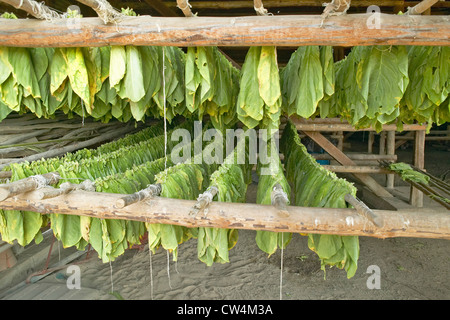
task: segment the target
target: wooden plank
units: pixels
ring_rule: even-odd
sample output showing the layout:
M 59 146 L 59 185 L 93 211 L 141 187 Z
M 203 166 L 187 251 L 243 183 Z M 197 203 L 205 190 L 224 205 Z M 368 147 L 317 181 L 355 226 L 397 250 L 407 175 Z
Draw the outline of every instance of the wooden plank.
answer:
M 0 46 L 37 47 L 90 47 L 112 45 L 190 46 L 261 46 L 265 45 L 280 46 L 328 45 L 332 46 L 391 45 L 423 45 L 446 46 L 450 45 L 450 16 L 416 16 L 380 14 L 381 29 L 368 29 L 367 20 L 370 15 L 364 14 L 348 14 L 329 18 L 324 21 L 320 15 L 282 16 L 205 17 L 152 17 L 148 16 L 126 17 L 119 23 L 105 25 L 100 18 L 82 18 L 78 24 L 67 24 L 66 19 L 56 19 L 50 22 L 31 19 L 13 19 L 0 23 Z
M 376 154 L 354 153 L 347 153 L 346 156 L 352 160 L 373 161 L 387 160 L 392 161 L 396 161 L 397 159 L 397 155 L 380 155 Z M 315 159 L 320 160 L 330 160 L 334 159 L 333 157 L 328 154 L 324 153 L 325 154 L 311 154 Z
M 425 135 L 426 135 L 425 131 L 417 131 L 415 134 L 415 144 L 414 149 L 413 162 L 414 166 L 420 169 L 424 169 L 425 142 Z M 416 207 L 423 207 L 423 192 L 416 188 L 412 186 L 410 196 L 410 204 Z
M 307 135 L 313 140 L 317 143 L 327 152 L 337 160 L 340 164 L 347 166 L 355 166 L 356 164 L 334 145 L 319 132 L 307 131 L 302 131 Z M 388 192 L 371 177 L 364 173 L 352 173 L 357 178 L 363 183 L 377 195 L 381 197 L 394 197 Z
M 188 227 L 209 227 L 303 233 L 354 235 L 367 236 L 380 238 L 399 237 L 434 238 L 450 239 L 450 216 L 447 211 L 409 210 L 394 211 L 378 210 L 373 210 L 384 222 L 383 228 L 377 228 L 369 223 L 353 209 L 312 208 L 288 206 L 289 217 L 279 216 L 278 209 L 270 205 L 212 202 L 208 208 L 208 215 L 198 215 L 195 219 L 188 213 L 195 204 L 196 200 L 181 200 L 156 197 L 148 201 L 142 201 L 120 209 L 114 206 L 117 200 L 127 195 L 77 191 L 55 198 L 43 200 L 36 200 L 38 191 L 36 191 L 0 202 L 0 209 L 9 210 L 18 210 L 39 212 L 44 214 L 57 213 L 111 219 L 120 219 L 140 221 L 144 222 L 180 225 Z
M 351 125 L 347 123 L 335 123 L 331 124 L 321 123 L 313 123 L 312 121 L 308 122 L 299 122 L 295 117 L 291 119 L 296 126 L 297 130 L 308 131 L 320 131 L 324 132 L 337 131 L 376 131 L 373 127 L 357 129 Z M 403 131 L 412 131 L 425 130 L 427 126 L 416 124 L 412 124 L 403 126 Z M 384 125 L 382 131 L 397 131 L 397 125 Z

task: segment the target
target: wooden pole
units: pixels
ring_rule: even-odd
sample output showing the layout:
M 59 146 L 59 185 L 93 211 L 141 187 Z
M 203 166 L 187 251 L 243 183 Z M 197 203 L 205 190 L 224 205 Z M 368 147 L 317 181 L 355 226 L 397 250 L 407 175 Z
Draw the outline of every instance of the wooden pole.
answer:
M 0 2 L 4 2 L 12 6 L 17 9 L 20 9 L 26 12 L 32 16 L 38 19 L 59 19 L 63 16 L 46 6 L 42 3 L 38 3 L 37 1 L 29 0 L 0 0 Z
M 362 202 L 358 200 L 350 194 L 346 194 L 345 197 L 345 201 L 352 205 L 356 210 L 358 214 L 359 214 L 364 217 L 370 221 L 376 226 L 379 228 L 383 226 L 385 224 L 384 223 L 383 219 L 376 214 Z
M 371 161 L 379 161 L 383 160 L 392 161 L 396 161 L 397 159 L 397 155 L 381 155 L 375 154 L 355 153 L 346 153 L 346 156 L 352 160 Z M 320 160 L 330 160 L 334 159 L 333 157 L 328 154 L 324 153 L 325 154 L 311 154 L 315 159 Z
M 197 201 L 194 206 L 193 206 L 189 212 L 189 216 L 190 215 L 195 217 L 198 213 L 207 209 L 210 204 L 212 203 L 213 199 L 218 192 L 219 191 L 217 187 L 216 186 L 212 186 L 209 188 L 203 193 L 198 197 Z M 205 212 L 205 217 L 206 215 L 206 211 Z
M 116 207 L 119 208 L 123 208 L 134 203 L 156 196 L 158 196 L 161 192 L 161 187 L 160 183 L 155 185 L 150 185 L 145 189 L 139 191 L 133 194 L 128 195 L 123 197 L 116 201 Z
M 424 165 L 425 143 L 425 137 L 426 131 L 415 131 L 415 144 L 414 149 L 413 162 L 414 166 L 420 169 L 424 169 Z M 416 207 L 423 207 L 423 192 L 412 186 L 411 185 L 410 200 L 410 204 Z
M 7 199 L 20 194 L 35 190 L 43 186 L 58 184 L 60 177 L 58 172 L 54 172 L 45 174 L 34 176 L 14 182 L 9 183 L 0 185 L 0 201 Z
M 109 219 L 121 219 L 155 223 L 179 225 L 189 227 L 211 227 L 235 229 L 262 230 L 280 232 L 310 233 L 366 236 L 379 238 L 400 237 L 407 237 L 445 239 L 450 239 L 450 216 L 447 210 L 440 211 L 414 210 L 395 211 L 383 210 L 373 210 L 384 222 L 383 227 L 379 228 L 367 223 L 366 219 L 358 214 L 355 209 L 313 208 L 288 206 L 289 217 L 280 217 L 278 209 L 271 205 L 245 204 L 221 202 L 213 202 L 209 204 L 207 216 L 192 217 L 189 212 L 196 203 L 196 200 L 182 200 L 156 197 L 144 202 L 139 202 L 121 209 L 115 207 L 116 201 L 126 195 L 77 191 L 55 198 L 43 200 L 37 200 L 37 190 L 28 194 L 22 194 L 0 202 L 0 209 L 7 210 L 18 210 L 39 212 L 43 214 L 53 213 L 86 216 Z
M 82 149 L 95 144 L 104 142 L 115 138 L 123 135 L 133 130 L 133 126 L 126 126 L 126 127 L 105 133 L 97 137 L 91 139 L 76 143 L 60 148 L 49 150 L 44 152 L 21 158 L 14 159 L 8 163 L 0 165 L 0 171 L 12 163 L 19 163 L 27 161 L 30 162 L 42 159 L 43 158 L 49 158 L 63 155 L 69 152 L 72 152 L 76 150 Z
M 392 172 L 386 168 L 382 168 L 377 166 L 349 166 L 327 165 L 323 165 L 324 168 L 330 171 L 342 173 L 371 173 L 384 174 L 388 174 Z
M 191 9 L 191 5 L 190 5 L 188 0 L 177 0 L 177 7 L 182 11 L 186 18 L 187 17 L 192 17 L 196 16 L 192 13 Z
M 408 10 L 406 13 L 406 14 L 413 15 L 419 15 L 432 7 L 430 6 L 432 6 L 440 0 L 423 0 L 412 8 L 408 8 Z
M 395 132 L 393 131 L 388 131 L 387 133 L 386 146 L 386 154 L 390 155 L 394 155 L 395 153 Z M 395 176 L 394 174 L 387 174 L 386 179 L 386 187 L 389 188 L 394 188 L 394 184 Z
M 110 23 L 113 24 L 121 21 L 124 16 L 123 14 L 116 9 L 111 6 L 108 1 L 88 0 L 77 0 L 78 2 L 82 3 L 87 6 L 91 7 L 97 14 L 102 21 L 106 24 Z
M 357 129 L 350 124 L 346 123 L 316 123 L 313 121 L 299 121 L 297 117 L 290 118 L 296 126 L 297 130 L 308 131 L 321 131 L 325 132 L 342 131 L 347 131 L 351 132 L 358 131 L 377 131 L 372 127 Z M 426 125 L 412 124 L 408 125 L 406 123 L 403 127 L 403 131 L 409 131 L 426 130 Z M 397 125 L 384 125 L 382 131 L 397 131 Z
M 289 216 L 289 211 L 287 210 L 288 204 L 288 197 L 279 183 L 277 183 L 272 191 L 271 198 L 271 203 L 278 211 L 280 215 L 285 217 Z
M 320 15 L 280 16 L 207 17 L 198 17 L 194 19 L 183 17 L 151 17 L 147 16 L 125 17 L 119 23 L 105 25 L 100 18 L 81 18 L 79 24 L 68 25 L 66 19 L 58 19 L 51 22 L 28 19 L 9 19 L 6 23 L 0 22 L 0 46 L 37 47 L 94 47 L 112 45 L 193 46 L 290 46 L 319 45 L 339 46 L 394 45 L 421 45 L 444 46 L 450 45 L 450 16 L 420 16 L 380 14 L 381 29 L 368 29 L 367 24 L 368 14 L 353 14 L 328 18 L 324 22 Z

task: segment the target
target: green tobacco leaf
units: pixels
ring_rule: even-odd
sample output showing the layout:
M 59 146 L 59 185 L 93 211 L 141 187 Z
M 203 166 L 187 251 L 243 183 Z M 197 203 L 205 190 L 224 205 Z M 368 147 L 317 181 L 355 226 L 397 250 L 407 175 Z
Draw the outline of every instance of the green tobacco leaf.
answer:
M 42 225 L 42 216 L 40 213 L 30 212 L 25 212 L 19 211 L 13 210 L 15 211 L 3 211 L 3 218 L 0 218 L 3 222 L 2 224 L 4 225 L 3 230 L 7 230 L 7 232 L 2 233 L 2 239 L 7 242 L 12 243 L 15 239 L 22 246 L 28 245 L 38 234 Z
M 131 101 L 136 102 L 140 101 L 144 97 L 145 93 L 144 82 L 142 70 L 142 60 L 141 55 L 139 51 L 136 47 L 132 46 L 126 46 L 126 72 L 123 81 L 122 90 L 118 93 L 123 97 L 121 98 L 128 97 Z
M 127 54 L 124 46 L 112 46 L 110 53 L 110 60 L 109 79 L 111 87 L 116 87 L 121 81 L 125 75 L 126 71 L 127 64 Z
M 13 69 L 13 68 L 10 63 L 8 58 L 9 54 L 8 47 L 0 47 L 0 85 L 8 78 L 11 73 Z
M 358 67 L 357 74 L 361 75 L 360 81 L 358 77 L 358 82 L 362 95 L 367 102 L 368 108 L 366 116 L 372 119 L 377 113 L 386 114 L 391 114 L 402 98 L 408 82 L 408 62 L 406 49 L 402 46 L 389 47 L 375 46 Z
M 322 68 L 320 61 L 320 55 L 319 48 L 315 46 L 306 46 L 305 49 L 303 58 L 300 65 L 300 70 L 299 77 L 300 81 L 298 89 L 298 97 L 296 101 L 296 112 L 300 117 L 309 118 L 316 110 L 318 102 L 324 97 L 323 89 Z
M 248 128 L 252 128 L 256 126 L 263 117 L 264 113 L 264 100 L 260 97 L 259 90 L 259 84 L 257 79 L 257 75 L 260 56 L 261 51 L 261 47 L 251 47 L 248 52 L 244 63 L 241 72 L 240 89 L 238 99 L 237 111 L 238 117 Z
M 34 98 L 40 98 L 41 96 L 39 87 L 38 80 L 34 71 L 33 63 L 31 57 L 29 50 L 25 48 L 9 48 L 9 61 L 12 67 L 12 72 L 18 84 L 20 84 L 24 89 L 24 96 L 27 96 L 31 94 Z
M 92 106 L 93 100 L 91 103 L 90 86 L 89 81 L 88 70 L 86 66 L 82 48 L 67 48 L 65 54 L 65 60 L 66 58 L 68 76 L 70 80 L 70 84 L 72 89 L 84 102 L 88 107 Z
M 266 105 L 273 106 L 277 102 L 281 95 L 280 82 L 277 60 L 276 47 L 270 46 L 266 46 L 261 48 L 260 60 L 258 66 L 258 71 L 257 71 L 259 87 L 259 93 L 261 97 L 264 101 Z
M 51 225 L 55 235 L 62 243 L 65 248 L 74 246 L 78 244 L 82 237 L 80 226 L 80 216 L 59 214 L 54 214 L 50 215 Z
M 11 74 L 6 81 L 4 81 L 2 85 L 0 87 L 0 97 L 3 103 L 12 110 L 15 111 L 19 111 L 20 109 L 20 102 L 21 96 L 19 93 L 19 87 L 16 82 L 12 74 Z
M 57 92 L 61 92 L 64 88 L 65 81 L 68 76 L 67 64 L 64 55 L 64 51 L 67 49 L 61 48 L 56 49 L 50 64 L 50 73 L 51 77 L 50 86 L 51 94 L 53 95 Z
M 0 102 L 0 122 L 8 116 L 8 115 L 13 111 L 1 101 Z

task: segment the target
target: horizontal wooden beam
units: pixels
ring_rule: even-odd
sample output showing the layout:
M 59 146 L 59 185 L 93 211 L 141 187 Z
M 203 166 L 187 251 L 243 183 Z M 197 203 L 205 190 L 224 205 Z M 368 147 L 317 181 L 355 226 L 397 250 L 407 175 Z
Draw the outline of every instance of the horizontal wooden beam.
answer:
M 356 131 L 376 131 L 376 129 L 372 127 L 364 128 L 357 129 L 347 122 L 345 122 L 335 118 L 325 119 L 315 118 L 317 119 L 305 119 L 294 116 L 290 118 L 298 130 L 305 131 L 334 132 L 339 131 L 347 131 L 351 132 Z M 403 131 L 425 131 L 427 127 L 426 125 L 414 124 L 403 124 Z M 393 124 L 389 125 L 385 125 L 382 127 L 382 131 L 397 131 L 397 125 Z
M 0 209 L 32 211 L 44 214 L 54 213 L 87 216 L 100 218 L 133 220 L 151 223 L 157 223 L 179 225 L 189 227 L 211 227 L 301 233 L 355 235 L 382 238 L 399 237 L 433 238 L 450 239 L 450 216 L 447 210 L 439 211 L 420 209 L 398 211 L 380 210 L 372 210 L 385 223 L 380 229 L 376 227 L 352 209 L 313 208 L 288 206 L 287 210 L 290 216 L 281 216 L 274 206 L 267 205 L 213 202 L 209 205 L 207 215 L 199 215 L 195 218 L 188 214 L 197 201 L 171 199 L 156 197 L 127 206 L 119 209 L 114 206 L 119 199 L 126 195 L 116 194 L 76 191 L 52 199 L 38 200 L 42 189 L 25 194 L 18 195 L 0 202 Z
M 282 46 L 322 45 L 341 46 L 374 45 L 426 45 L 445 46 L 450 45 L 450 16 L 417 16 L 380 14 L 380 29 L 369 29 L 371 14 L 350 14 L 329 18 L 324 20 L 318 15 L 286 16 L 207 17 L 156 17 L 144 16 L 124 18 L 120 23 L 106 25 L 98 18 L 82 18 L 77 20 L 57 19 L 51 22 L 41 21 L 34 19 L 0 20 L 0 46 L 37 47 L 88 47 L 112 45 L 129 45 L 186 46 L 261 46 L 265 45 Z
M 390 170 L 376 166 L 350 166 L 328 165 L 323 165 L 324 168 L 330 171 L 341 173 L 370 173 L 385 174 L 389 174 L 393 172 Z

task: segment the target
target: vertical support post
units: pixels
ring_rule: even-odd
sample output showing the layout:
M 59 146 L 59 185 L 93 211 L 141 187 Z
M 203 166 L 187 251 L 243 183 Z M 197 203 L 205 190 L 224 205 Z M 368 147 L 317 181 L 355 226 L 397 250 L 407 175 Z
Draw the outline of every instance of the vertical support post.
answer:
M 387 134 L 386 147 L 386 151 L 387 155 L 394 155 L 395 153 L 395 131 L 388 131 Z M 393 174 L 390 174 L 386 175 L 386 187 L 389 188 L 394 188 L 394 181 L 395 175 Z
M 373 145 L 375 134 L 375 133 L 371 131 L 369 132 L 368 143 L 368 153 L 371 154 L 373 153 Z
M 337 133 L 336 131 L 337 138 L 338 136 L 338 146 L 337 146 L 340 151 L 343 151 L 343 147 L 344 139 L 343 131 L 338 131 Z
M 386 137 L 386 131 L 382 131 L 380 134 L 379 150 L 379 154 L 382 155 L 387 154 L 385 153 Z
M 424 165 L 425 143 L 425 130 L 415 131 L 414 157 L 413 160 L 414 166 L 420 169 L 424 169 Z M 410 200 L 410 205 L 417 207 L 423 207 L 423 193 L 415 187 L 411 187 Z

